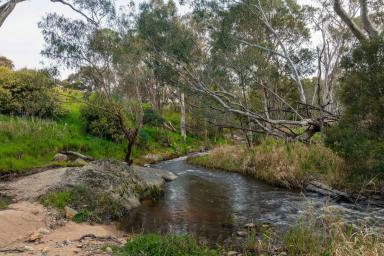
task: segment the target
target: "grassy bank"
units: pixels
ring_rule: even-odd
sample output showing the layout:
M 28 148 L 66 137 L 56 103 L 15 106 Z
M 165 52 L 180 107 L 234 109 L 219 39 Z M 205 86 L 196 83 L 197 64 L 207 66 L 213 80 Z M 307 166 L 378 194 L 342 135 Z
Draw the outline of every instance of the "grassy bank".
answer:
M 71 97 L 63 97 L 62 105 L 65 113 L 62 117 L 56 120 L 45 120 L 37 118 L 33 118 L 13 117 L 0 114 L 0 174 L 11 173 L 21 173 L 32 168 L 64 164 L 51 161 L 54 155 L 62 150 L 71 150 L 80 152 L 98 159 L 105 158 L 113 158 L 119 160 L 123 160 L 127 144 L 124 142 L 118 143 L 86 134 L 84 127 L 84 122 L 81 118 L 80 114 L 81 102 L 81 93 L 74 91 L 65 92 Z M 134 148 L 133 153 L 134 163 L 139 164 L 166 159 L 172 157 L 182 155 L 188 152 L 197 150 L 204 146 L 203 140 L 196 137 L 188 137 L 185 142 L 178 132 L 174 132 L 157 127 L 145 126 L 140 131 L 137 145 Z M 171 111 L 165 111 L 164 117 L 167 121 L 174 122 L 177 128 L 178 114 Z
M 320 219 L 315 219 L 309 215 L 303 217 L 298 223 L 283 234 L 278 234 L 266 229 L 262 230 L 254 230 L 246 237 L 240 247 L 233 248 L 231 244 L 218 245 L 210 248 L 189 236 L 181 236 L 169 235 L 163 236 L 151 234 L 147 235 L 138 235 L 128 239 L 126 244 L 121 247 L 113 247 L 113 255 L 118 256 L 138 255 L 155 256 L 185 256 L 228 255 L 228 251 L 236 251 L 240 254 L 230 254 L 247 256 L 258 255 L 318 256 L 381 256 L 384 249 L 384 238 L 382 231 L 369 229 L 363 226 L 357 227 L 352 227 L 336 219 L 334 214 L 328 213 Z
M 384 250 L 384 241 L 383 230 L 372 227 L 371 228 L 363 225 L 357 226 L 352 226 L 341 221 L 337 217 L 337 213 L 333 211 L 324 211 L 321 218 L 314 218 L 313 211 L 309 210 L 298 220 L 297 224 L 288 229 L 284 234 L 277 234 L 269 233 L 262 237 L 256 240 L 253 236 L 249 236 L 244 244 L 245 254 L 253 252 L 257 255 L 276 255 L 276 250 L 278 256 L 280 252 L 284 252 L 291 256 L 305 255 L 312 256 L 359 256 L 363 255 L 370 256 L 380 256 Z
M 130 239 L 123 247 L 119 248 L 118 247 L 114 248 L 114 252 L 113 255 L 120 256 L 140 255 L 153 256 L 217 256 L 221 255 L 219 251 L 210 249 L 206 246 L 198 243 L 192 238 L 188 236 L 176 236 L 170 235 L 166 236 L 152 235 L 140 235 Z
M 284 141 L 273 139 L 264 139 L 260 144 L 249 149 L 242 145 L 227 145 L 218 147 L 211 151 L 206 155 L 188 159 L 189 163 L 215 169 L 219 169 L 246 174 L 271 184 L 281 186 L 292 189 L 301 188 L 305 185 L 307 181 L 314 178 L 335 187 L 343 187 L 345 182 L 346 172 L 344 161 L 330 150 L 320 144 L 305 145 L 301 143 L 285 143 Z

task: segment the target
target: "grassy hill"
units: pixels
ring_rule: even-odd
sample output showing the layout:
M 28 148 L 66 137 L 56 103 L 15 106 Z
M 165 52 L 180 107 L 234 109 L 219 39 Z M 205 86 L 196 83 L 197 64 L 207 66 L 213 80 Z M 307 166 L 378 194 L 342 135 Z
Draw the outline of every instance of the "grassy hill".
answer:
M 65 91 L 61 91 L 62 95 L 61 99 L 63 108 L 66 112 L 60 119 L 54 120 L 45 120 L 37 118 L 9 117 L 11 116 L 0 115 L 0 174 L 17 172 L 19 173 L 33 168 L 54 165 L 60 165 L 65 164 L 52 161 L 54 155 L 62 150 L 73 150 L 97 158 L 113 158 L 121 160 L 123 159 L 126 146 L 124 142 L 118 143 L 86 134 L 84 127 L 84 122 L 81 118 L 80 113 L 82 93 L 81 92 L 70 90 Z M 148 161 L 144 156 L 148 154 L 152 154 L 161 155 L 164 159 L 172 156 L 181 155 L 189 151 L 196 150 L 203 146 L 203 141 L 196 137 L 189 137 L 185 143 L 178 132 L 174 132 L 156 127 L 144 126 L 140 132 L 138 144 L 134 149 L 133 154 L 134 161 L 139 164 Z M 163 113 L 163 118 L 173 123 L 175 127 L 178 127 L 178 113 L 167 110 Z

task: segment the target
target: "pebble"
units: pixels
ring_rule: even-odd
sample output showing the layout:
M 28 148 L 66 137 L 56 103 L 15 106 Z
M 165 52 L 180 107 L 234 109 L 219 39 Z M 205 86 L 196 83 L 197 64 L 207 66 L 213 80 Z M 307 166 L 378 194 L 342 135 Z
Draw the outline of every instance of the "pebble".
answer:
M 42 236 L 39 232 L 35 231 L 37 232 L 33 232 L 30 236 L 29 235 L 28 242 L 34 242 L 42 238 Z
M 253 223 L 249 223 L 245 225 L 244 224 L 244 228 L 251 229 L 253 229 L 257 226 Z
M 40 228 L 37 232 L 42 235 L 46 235 L 49 234 L 50 231 L 48 229 L 44 228 Z
M 27 251 L 33 251 L 34 249 L 32 247 L 28 246 L 24 246 L 24 249 Z
M 246 237 L 248 233 L 245 231 L 238 231 L 236 234 L 241 237 Z

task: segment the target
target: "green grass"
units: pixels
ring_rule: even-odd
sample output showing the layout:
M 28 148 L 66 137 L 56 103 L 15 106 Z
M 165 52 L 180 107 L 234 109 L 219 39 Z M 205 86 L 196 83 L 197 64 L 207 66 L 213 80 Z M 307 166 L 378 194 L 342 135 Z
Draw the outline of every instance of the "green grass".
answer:
M 88 135 L 84 130 L 84 123 L 80 115 L 80 108 L 82 104 L 82 93 L 75 91 L 68 90 L 60 92 L 62 104 L 65 113 L 60 119 L 54 120 L 44 120 L 37 118 L 25 118 L 0 115 L 0 173 L 21 173 L 31 168 L 53 165 L 60 165 L 64 164 L 52 162 L 53 156 L 61 150 L 71 150 L 80 152 L 98 159 L 109 158 L 120 160 L 124 159 L 126 142 L 118 143 Z M 137 164 L 141 164 L 147 161 L 143 156 L 147 154 L 159 154 L 161 159 L 165 159 L 183 154 L 190 151 L 196 150 L 202 146 L 203 142 L 199 138 L 193 137 L 189 137 L 185 143 L 179 133 L 153 127 L 143 127 L 137 146 L 133 149 L 133 156 L 134 160 Z M 174 117 L 169 112 L 167 115 Z
M 8 197 L 7 197 L 0 195 L 0 210 L 2 210 L 7 209 L 9 204 L 11 203 L 11 199 Z
M 151 235 L 142 235 L 131 238 L 127 242 L 123 247 L 119 248 L 114 248 L 113 255 L 118 256 L 187 256 L 217 256 L 221 255 L 218 251 L 209 249 L 208 247 L 199 244 L 192 238 L 188 236 L 174 236 L 170 235 L 166 236 L 162 236 L 150 234 Z

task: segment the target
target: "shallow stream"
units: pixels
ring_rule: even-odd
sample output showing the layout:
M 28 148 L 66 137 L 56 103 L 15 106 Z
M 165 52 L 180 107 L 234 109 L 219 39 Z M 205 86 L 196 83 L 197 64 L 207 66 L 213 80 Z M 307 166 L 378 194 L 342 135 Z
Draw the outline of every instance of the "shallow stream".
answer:
M 126 231 L 135 233 L 182 234 L 190 234 L 216 242 L 223 241 L 232 236 L 247 223 L 256 222 L 270 223 L 276 228 L 285 229 L 290 225 L 297 223 L 304 213 L 309 211 L 316 216 L 320 216 L 326 209 L 333 209 L 333 214 L 338 214 L 343 220 L 353 222 L 367 222 L 375 226 L 384 225 L 384 209 L 365 206 L 361 207 L 355 205 L 335 203 L 315 194 L 305 194 L 267 185 L 252 178 L 235 173 L 206 169 L 187 164 L 185 157 L 159 163 L 151 167 L 165 169 L 173 172 L 179 176 L 177 180 L 166 184 L 164 196 L 157 202 L 146 202 L 140 207 L 134 210 L 122 220 L 122 226 Z

